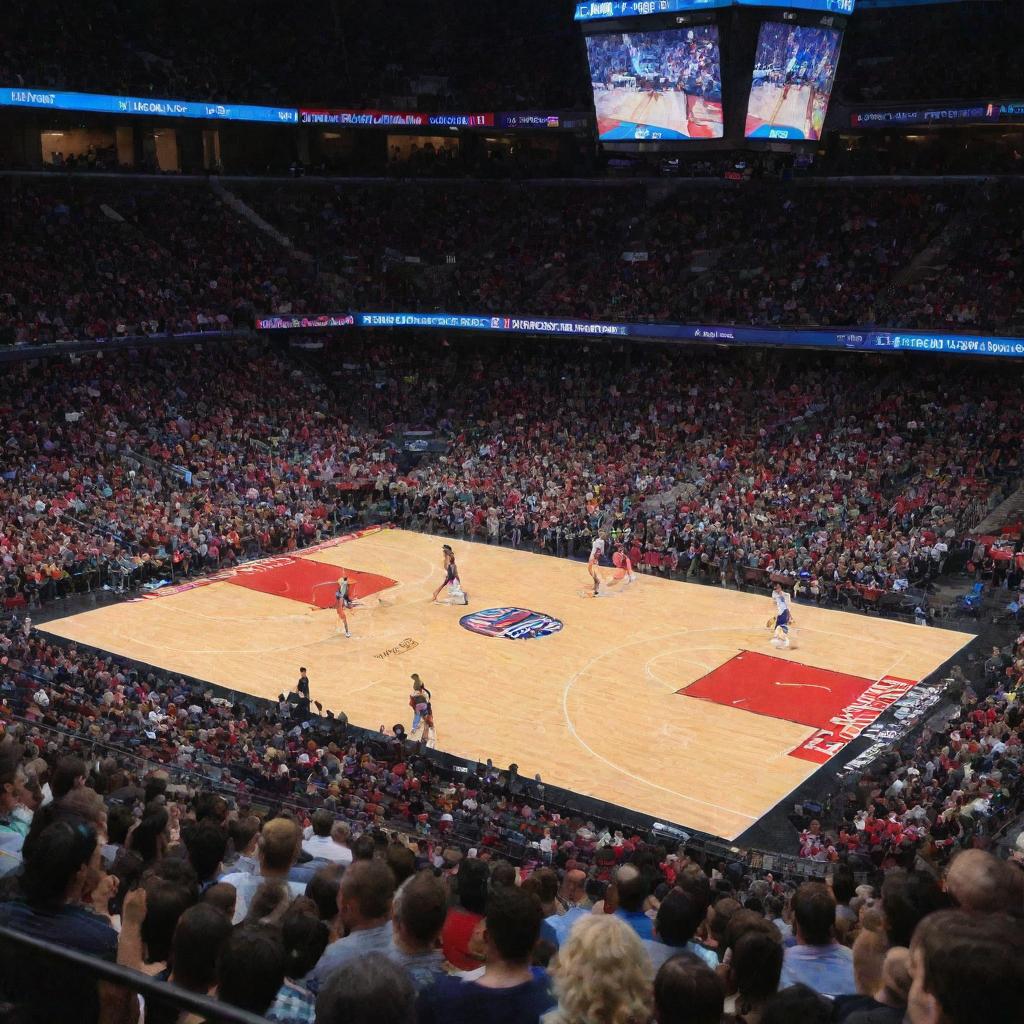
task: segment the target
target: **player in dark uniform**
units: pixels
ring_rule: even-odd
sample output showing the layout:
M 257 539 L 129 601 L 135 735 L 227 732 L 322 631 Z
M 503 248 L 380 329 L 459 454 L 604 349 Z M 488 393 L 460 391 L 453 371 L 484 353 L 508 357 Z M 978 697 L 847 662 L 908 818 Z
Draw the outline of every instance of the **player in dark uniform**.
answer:
M 346 609 L 354 607 L 350 595 L 350 584 L 346 573 L 337 581 L 337 588 L 335 592 L 336 609 L 339 621 L 339 628 L 343 628 L 345 637 L 350 637 Z
M 453 598 L 462 597 L 462 605 L 468 605 L 468 596 L 462 589 L 454 554 L 453 549 L 446 543 L 443 547 L 443 563 L 445 571 L 445 579 L 433 593 L 432 600 L 436 602 L 439 594 L 445 587 L 449 588 L 450 594 Z
M 423 719 L 423 710 L 430 705 L 432 698 L 430 691 L 421 680 L 418 674 L 414 673 L 411 677 L 413 681 L 413 691 L 409 699 L 409 704 L 414 713 L 412 725 L 409 735 L 415 735 L 420 729 Z

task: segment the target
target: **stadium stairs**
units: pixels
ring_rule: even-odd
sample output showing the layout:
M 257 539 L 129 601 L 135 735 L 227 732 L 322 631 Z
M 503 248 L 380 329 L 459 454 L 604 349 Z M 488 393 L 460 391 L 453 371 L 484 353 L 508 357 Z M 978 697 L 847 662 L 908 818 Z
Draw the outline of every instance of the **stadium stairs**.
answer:
M 904 269 L 895 276 L 888 290 L 890 297 L 908 286 L 932 277 L 948 264 L 949 258 L 971 231 L 974 223 L 977 208 L 985 204 L 986 200 L 975 195 L 974 200 L 953 216 Z
M 1013 492 L 1003 501 L 992 509 L 984 519 L 979 522 L 972 532 L 978 535 L 990 534 L 1011 523 L 1024 522 L 1024 485 Z
M 260 216 L 256 211 L 231 191 L 224 187 L 223 183 L 216 178 L 210 178 L 210 186 L 223 204 L 233 210 L 294 255 L 303 260 L 312 261 L 312 256 L 296 249 L 292 241 L 284 234 Z
M 683 481 L 670 489 L 647 497 L 642 503 L 642 509 L 650 511 L 655 511 L 673 506 L 680 500 L 692 499 L 698 492 L 695 484 L 688 481 Z

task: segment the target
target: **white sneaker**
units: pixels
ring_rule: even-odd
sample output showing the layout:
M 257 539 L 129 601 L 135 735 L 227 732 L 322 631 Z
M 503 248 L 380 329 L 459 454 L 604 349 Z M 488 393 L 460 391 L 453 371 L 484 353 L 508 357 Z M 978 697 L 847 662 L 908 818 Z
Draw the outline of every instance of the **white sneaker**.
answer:
M 346 638 L 351 638 L 351 634 L 347 629 L 344 634 Z

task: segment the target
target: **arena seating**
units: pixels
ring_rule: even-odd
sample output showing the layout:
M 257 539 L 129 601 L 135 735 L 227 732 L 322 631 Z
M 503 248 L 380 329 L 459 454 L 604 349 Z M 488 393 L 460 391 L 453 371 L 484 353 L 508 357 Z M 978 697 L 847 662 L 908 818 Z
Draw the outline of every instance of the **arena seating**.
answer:
M 134 183 L 127 188 L 105 179 L 74 180 L 10 179 L 3 200 L 4 218 L 9 227 L 0 243 L 6 272 L 0 285 L 0 340 L 17 343 L 199 331 L 250 325 L 255 313 L 268 309 L 296 311 L 329 303 L 306 267 L 291 260 L 283 249 L 219 201 L 208 187 L 187 182 Z
M 298 248 L 314 253 L 323 268 L 342 275 L 346 300 L 369 309 L 396 309 L 395 303 L 410 302 L 416 309 L 538 311 L 536 295 L 545 290 L 545 282 L 586 273 L 594 254 L 617 248 L 628 223 L 639 216 L 644 206 L 643 189 L 633 185 L 588 187 L 556 184 L 521 186 L 495 183 L 421 184 L 410 182 L 382 186 L 320 185 L 304 182 L 272 187 L 255 183 L 240 186 L 237 192 L 269 221 L 289 233 Z
M 1024 233 L 1024 214 L 1016 200 L 1019 193 L 1010 185 L 992 185 L 981 208 L 971 208 L 962 225 L 963 237 L 931 267 L 925 275 L 888 304 L 889 315 L 884 321 L 900 328 L 929 321 L 968 330 L 976 326 L 1013 334 L 1024 324 L 1024 292 L 1021 287 L 1020 240 Z
M 982 194 L 962 186 L 816 187 L 749 184 L 738 188 L 678 187 L 663 201 L 645 202 L 642 189 L 580 186 L 576 191 L 532 185 L 449 186 L 439 185 L 355 189 L 306 183 L 290 186 L 245 185 L 241 191 L 254 208 L 343 276 L 345 298 L 356 308 L 486 313 L 494 311 L 591 319 L 660 320 L 693 323 L 980 329 L 1016 334 L 1024 328 L 1024 311 L 1020 295 L 1019 188 L 1009 184 Z M 959 234 L 908 282 L 916 257 L 944 238 L 947 227 L 981 213 L 992 235 Z M 424 216 L 432 228 L 412 241 L 410 231 Z M 402 255 L 425 261 L 429 270 L 403 263 Z M 642 263 L 624 260 L 623 252 L 646 253 Z M 994 239 L 985 259 L 974 248 Z
M 681 187 L 662 201 L 648 202 L 643 186 L 408 183 L 358 187 L 309 183 L 235 185 L 238 196 L 294 242 L 302 258 L 279 245 L 198 182 L 14 179 L 5 200 L 14 231 L 7 236 L 0 282 L 0 340 L 28 342 L 249 326 L 256 314 L 352 309 L 554 315 L 588 319 L 673 320 L 678 322 L 990 330 L 1013 334 L 1024 330 L 1018 187 L 1007 184 L 982 193 L 962 186 L 845 187 L 764 185 L 735 188 Z M 972 219 L 986 225 L 986 234 L 963 230 Z M 623 252 L 645 253 L 640 263 L 623 259 Z
M 724 1006 L 790 1021 L 794 1001 L 823 1022 L 835 1013 L 888 1006 L 901 1015 L 911 990 L 907 943 L 920 990 L 956 1022 L 957 995 L 936 979 L 934 962 L 952 954 L 988 1020 L 1011 1020 L 1024 991 L 1019 955 L 1024 869 L 990 852 L 1020 812 L 1024 637 L 950 678 L 945 726 L 931 721 L 875 764 L 801 832 L 798 861 L 669 842 L 552 802 L 543 783 L 485 767 L 454 777 L 401 735 L 358 735 L 294 697 L 274 705 L 233 705 L 200 683 L 41 638 L 21 608 L 96 585 L 124 586 L 301 546 L 342 528 L 370 501 L 406 525 L 564 554 L 580 553 L 602 519 L 649 570 L 690 574 L 727 585 L 759 586 L 767 575 L 795 582 L 798 600 L 844 601 L 866 609 L 882 591 L 941 578 L 947 558 L 977 554 L 966 533 L 1017 467 L 1022 428 L 1014 378 L 987 365 L 964 364 L 951 388 L 948 367 L 885 357 L 683 352 L 475 342 L 364 336 L 297 356 L 264 342 L 62 359 L 58 375 L 16 363 L 0 391 L 5 451 L 0 542 L 10 607 L 0 620 L 0 925 L 182 984 L 276 1020 L 329 1023 L 394 1010 L 397 1021 L 457 1019 L 463 999 L 490 999 L 486 976 L 517 969 L 515 1021 L 533 1024 L 547 1006 L 573 1007 L 594 989 L 574 993 L 575 963 L 594 966 L 607 942 L 624 944 L 607 978 L 638 1020 L 694 1020 L 673 984 L 701 984 L 703 1020 L 723 1020 Z M 3 996 L 35 1018 L 132 1021 L 134 1001 L 68 965 L 46 965 L 0 933 Z M 449 440 L 448 471 L 429 461 L 401 468 L 391 436 L 400 425 L 428 428 Z M 454 966 L 484 970 L 485 984 L 449 979 Z M 162 1013 L 160 995 L 147 995 L 147 1020 Z M 749 946 L 767 969 L 744 967 Z M 660 512 L 644 501 L 673 492 Z M 1022 582 L 1012 559 L 1007 584 Z
M 643 568 L 742 586 L 778 573 L 813 584 L 816 599 L 842 606 L 875 607 L 882 593 L 927 585 L 1012 476 L 1022 429 L 1010 382 L 988 367 L 962 377 L 956 396 L 945 394 L 943 373 L 919 374 L 913 398 L 892 398 L 897 364 L 882 362 L 870 370 L 781 356 L 776 367 L 748 365 L 742 357 L 638 352 L 627 370 L 612 350 L 591 353 L 582 367 L 576 351 L 526 343 L 490 351 L 486 369 L 474 345 L 430 340 L 410 350 L 394 344 L 345 342 L 344 408 L 368 419 L 360 428 L 325 417 L 326 391 L 311 409 L 306 386 L 291 363 L 268 348 L 220 349 L 87 359 L 57 378 L 13 374 L 0 397 L 9 427 L 0 547 L 9 604 L 35 603 L 96 586 L 136 585 L 318 541 L 356 515 L 350 499 L 385 498 L 395 518 L 414 526 L 570 555 L 585 551 L 599 523 L 625 542 Z M 397 422 L 435 431 L 449 442 L 447 466 L 431 461 L 401 475 L 389 432 Z M 377 385 L 441 372 L 449 382 L 443 407 L 426 391 Z M 588 403 L 588 395 L 617 394 L 613 419 Z M 32 424 L 27 414 L 41 408 L 61 409 L 64 420 Z M 656 513 L 644 500 L 671 491 L 674 503 Z M 563 398 L 557 412 L 551 402 L 554 387 Z

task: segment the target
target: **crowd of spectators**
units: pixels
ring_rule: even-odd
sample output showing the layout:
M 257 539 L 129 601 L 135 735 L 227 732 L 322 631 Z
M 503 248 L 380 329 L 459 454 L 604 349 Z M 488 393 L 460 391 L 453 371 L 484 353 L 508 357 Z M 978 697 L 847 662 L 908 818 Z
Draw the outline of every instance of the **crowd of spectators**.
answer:
M 0 340 L 14 343 L 250 327 L 256 314 L 345 310 L 415 311 L 782 326 L 884 327 L 995 331 L 1012 335 L 1023 331 L 1021 191 L 1008 184 L 981 191 L 963 186 L 865 187 L 753 182 L 681 186 L 657 202 L 638 184 L 391 183 L 351 186 L 310 182 L 231 184 L 234 193 L 296 245 L 291 251 L 230 206 L 209 185 L 193 182 L 42 179 L 8 178 L 2 213 L 9 227 L 0 243 Z
M 599 527 L 625 545 L 635 565 L 733 586 L 780 573 L 799 580 L 810 598 L 861 607 L 887 590 L 900 592 L 938 576 L 967 528 L 980 516 L 999 475 L 1015 476 L 1020 438 L 994 444 L 988 429 L 1008 426 L 1001 401 L 982 412 L 994 376 L 975 393 L 940 398 L 941 384 L 923 400 L 894 399 L 894 365 L 878 364 L 873 378 L 860 363 L 855 379 L 836 373 L 836 365 L 781 356 L 777 371 L 770 360 L 744 366 L 741 358 L 650 353 L 624 366 L 619 353 L 594 348 L 581 368 L 576 352 L 562 350 L 560 362 L 549 346 L 514 350 L 507 376 L 481 354 L 471 353 L 468 366 L 450 355 L 448 372 L 473 382 L 459 397 L 433 371 L 431 384 L 450 401 L 473 396 L 486 402 L 463 421 L 477 426 L 455 433 L 445 459 L 427 462 L 388 486 L 396 518 L 415 527 L 517 545 L 530 544 L 557 555 L 584 555 Z M 376 396 L 409 424 L 423 425 L 417 402 L 424 380 L 395 382 Z M 606 396 L 596 420 L 591 419 L 594 395 Z M 963 449 L 949 446 L 951 417 Z
M 242 190 L 252 205 L 275 223 L 294 225 L 300 232 L 295 243 L 330 262 L 332 269 L 351 265 L 351 300 L 385 310 L 406 299 L 420 308 L 448 308 L 457 311 L 536 309 L 536 297 L 553 277 L 588 273 L 588 267 L 621 242 L 622 227 L 639 217 L 644 205 L 642 189 L 635 186 L 597 187 L 486 185 L 453 188 L 404 184 L 381 193 L 377 188 L 313 187 L 298 189 L 280 188 L 271 193 L 256 184 Z M 399 258 L 408 257 L 442 269 L 423 281 Z
M 229 566 L 243 559 L 317 543 L 369 511 L 407 526 L 571 556 L 585 554 L 599 529 L 623 545 L 640 568 L 741 587 L 781 575 L 812 599 L 858 608 L 933 582 L 970 529 L 1019 473 L 1022 424 L 1012 380 L 990 367 L 973 367 L 950 386 L 943 368 L 916 373 L 912 391 L 895 356 L 869 362 L 791 354 L 751 359 L 738 353 L 589 349 L 530 342 L 489 346 L 428 336 L 406 346 L 405 339 L 341 339 L 309 367 L 262 344 L 80 358 L 57 375 L 37 374 L 23 363 L 7 375 L 0 396 L 6 462 L 0 488 L 0 562 L 8 605 L 30 605 L 126 577 L 131 585 Z M 428 430 L 446 451 L 417 459 L 400 450 L 403 429 Z
M 770 186 L 763 188 L 681 190 L 649 210 L 620 247 L 602 252 L 602 263 L 586 276 L 594 286 L 582 289 L 571 265 L 545 292 L 546 312 L 561 310 L 586 318 L 646 319 L 693 323 L 731 323 L 776 325 L 870 325 L 884 322 L 880 307 L 896 276 L 940 229 L 957 200 L 956 191 L 933 192 L 923 189 L 789 189 Z M 624 261 L 621 250 L 646 252 L 643 262 Z
M 1024 839 L 1008 862 L 989 848 L 1022 803 L 1024 635 L 947 681 L 948 716 L 890 748 L 800 836 L 800 856 L 827 869 L 825 883 L 708 858 L 557 805 L 545 783 L 482 763 L 454 776 L 399 724 L 376 735 L 355 731 L 286 680 L 279 703 L 232 702 L 205 684 L 42 637 L 25 611 L 86 588 L 150 584 L 316 543 L 370 514 L 416 528 L 579 557 L 600 530 L 644 569 L 741 588 L 783 578 L 798 599 L 866 609 L 913 589 L 918 612 L 951 559 L 984 561 L 968 531 L 1019 476 L 1024 423 L 1014 378 L 987 365 L 908 364 L 899 356 L 767 354 L 372 335 L 330 339 L 322 352 L 297 355 L 263 340 L 8 364 L 0 390 L 0 925 L 168 983 L 144 997 L 0 938 L 0 1016 L 13 1022 L 194 1023 L 167 998 L 175 990 L 208 996 L 283 1024 L 899 1024 L 1015 1023 L 1024 1007 Z M 242 188 L 239 193 L 316 260 L 293 257 L 204 185 L 8 180 L 3 208 L 0 341 L 20 343 L 248 327 L 255 315 L 354 306 L 785 324 L 1020 327 L 1021 218 L 1012 189 L 976 195 L 951 188 L 685 190 L 648 206 L 639 187 Z M 381 103 L 402 91 L 438 105 L 576 105 L 582 49 L 568 12 L 549 3 L 336 5 L 267 3 L 58 5 L 13 3 L 0 61 L 4 83 L 244 101 Z M 1006 70 L 953 52 L 960 10 L 913 21 L 930 45 L 919 66 L 855 61 L 861 94 L 876 99 L 873 74 L 908 98 L 947 82 L 992 88 Z M 965 213 L 979 227 L 935 249 L 942 273 L 901 283 L 914 258 Z M 1011 5 L 976 4 L 962 35 L 1011 34 Z M 432 436 L 444 452 L 412 457 L 401 445 L 404 430 Z M 898 13 L 865 17 L 863 39 L 874 39 Z M 1010 558 L 998 577 L 1019 590 L 1024 558 Z
M 982 849 L 1020 804 L 1022 643 L 991 653 L 980 678 L 952 680 L 961 708 L 945 730 L 923 733 L 894 751 L 800 840 L 803 854 L 831 870 L 829 887 L 703 861 L 545 801 L 545 784 L 483 765 L 454 782 L 403 731 L 358 738 L 341 718 L 315 716 L 301 696 L 270 707 L 231 704 L 200 684 L 43 639 L 19 613 L 0 632 L 0 694 L 6 739 L 0 750 L 0 922 L 284 1022 L 508 1020 L 682 1022 L 822 1020 L 948 1022 L 1013 1019 L 1022 995 L 1020 935 L 1024 874 Z M 371 337 L 342 339 L 301 362 L 266 342 L 64 360 L 57 374 L 18 364 L 0 391 L 5 458 L 0 543 L 11 605 L 57 597 L 115 562 L 144 577 L 196 572 L 317 541 L 354 517 L 363 498 L 410 525 L 578 555 L 601 526 L 628 548 L 636 564 L 745 586 L 747 569 L 790 575 L 802 600 L 867 594 L 933 579 L 1001 481 L 1015 481 L 1023 430 L 1013 380 L 989 366 L 916 366 L 912 385 L 900 358 L 670 351 Z M 47 966 L 8 945 L 0 971 L 3 993 L 39 1019 L 132 1020 L 134 1001 L 85 973 Z M 446 454 L 399 467 L 402 429 L 430 430 L 447 444 Z M 146 1018 L 177 1016 L 151 994 Z M 946 983 L 952 956 L 961 984 Z M 979 993 L 964 1007 L 959 986 Z
M 893 326 L 922 329 L 994 330 L 1014 334 L 1024 330 L 1019 189 L 1009 185 L 982 192 L 962 186 L 830 186 L 747 182 L 737 186 L 681 186 L 660 201 L 645 202 L 643 189 L 634 185 L 565 188 L 533 185 L 414 185 L 358 188 L 305 182 L 293 187 L 244 186 L 242 192 L 253 207 L 344 279 L 344 297 L 358 308 L 561 316 L 583 318 L 790 326 Z M 919 269 L 914 262 L 960 218 L 992 229 L 959 233 L 948 251 L 940 248 L 930 266 Z
M 315 254 L 324 270 L 342 275 L 345 300 L 364 309 L 396 309 L 404 303 L 420 308 L 444 308 L 450 300 L 454 311 L 485 308 L 508 313 L 527 303 L 551 273 L 584 272 L 591 255 L 615 246 L 622 223 L 639 214 L 643 206 L 643 188 L 631 185 L 593 188 L 556 185 L 523 186 L 496 184 L 427 185 L 409 182 L 380 187 L 300 183 L 272 187 L 254 183 L 235 188 L 241 197 L 289 236 L 299 249 Z
M 970 678 L 959 666 L 942 682 L 951 704 L 945 725 L 932 724 L 891 747 L 857 778 L 856 786 L 839 794 L 825 820 L 812 819 L 800 835 L 800 855 L 817 861 L 893 867 L 912 856 L 915 868 L 938 879 L 950 850 L 973 844 L 980 837 L 991 836 L 1018 813 L 1023 792 L 1021 727 L 1024 720 L 1024 638 L 1022 634 L 1001 647 L 995 646 L 989 658 Z
M 292 365 L 260 346 L 249 349 L 192 350 L 145 357 L 87 358 L 55 375 L 38 375 L 23 363 L 6 374 L 3 390 L 4 471 L 0 483 L 0 560 L 8 603 L 35 602 L 102 585 L 130 585 L 233 565 L 239 560 L 319 542 L 356 515 L 347 503 L 350 490 L 395 472 L 390 446 L 371 433 L 357 435 L 336 414 L 331 416 L 328 399 Z M 47 422 L 33 419 L 43 407 L 54 413 Z
M 251 326 L 254 315 L 262 311 L 300 311 L 328 303 L 310 268 L 292 259 L 286 251 L 220 201 L 209 187 L 186 182 L 139 183 L 124 188 L 121 182 L 8 178 L 4 180 L 0 250 L 6 270 L 0 281 L 0 342 L 23 343 L 199 331 Z
M 952 251 L 936 261 L 938 265 L 929 268 L 928 274 L 901 291 L 898 300 L 889 302 L 887 322 L 896 327 L 916 326 L 925 322 L 944 323 L 958 330 L 988 328 L 1015 334 L 1024 323 L 1024 286 L 1022 282 L 1024 235 L 1024 212 L 1016 201 L 1018 192 L 1008 186 L 991 186 L 982 204 L 965 219 L 962 237 Z

